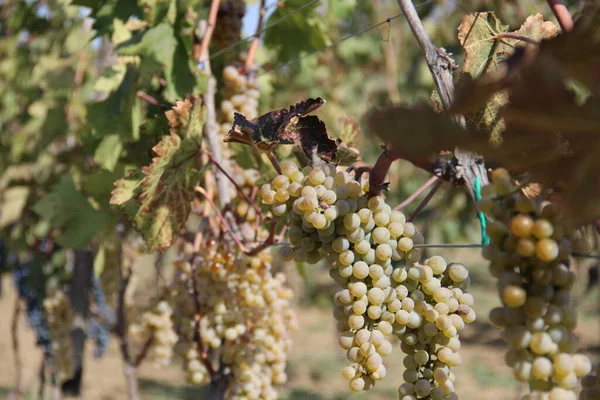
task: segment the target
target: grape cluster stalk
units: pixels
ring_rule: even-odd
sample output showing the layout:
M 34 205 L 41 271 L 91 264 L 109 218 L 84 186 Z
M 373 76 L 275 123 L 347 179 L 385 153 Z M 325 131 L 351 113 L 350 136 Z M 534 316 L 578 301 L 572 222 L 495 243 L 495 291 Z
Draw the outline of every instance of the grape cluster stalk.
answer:
M 296 316 L 289 303 L 294 294 L 285 284 L 285 275 L 271 272 L 271 256 L 268 250 L 253 256 L 246 256 L 222 241 L 207 240 L 200 252 L 195 253 L 190 243 L 184 246 L 182 258 L 175 262 L 176 273 L 171 291 L 171 303 L 175 311 L 173 316 L 181 332 L 180 347 L 186 363 L 185 367 L 190 382 L 196 384 L 208 383 L 210 375 L 202 358 L 212 365 L 216 363 L 231 378 L 224 397 L 231 400 L 252 399 L 277 399 L 276 386 L 286 382 L 287 354 L 291 346 L 290 332 L 297 328 Z M 197 344 L 197 335 L 201 343 Z
M 421 252 L 413 245 L 424 243 L 424 238 L 402 212 L 392 210 L 381 196 L 368 197 L 368 183 L 356 181 L 347 171 L 339 171 L 332 165 L 299 168 L 290 162 L 282 164 L 282 174 L 261 187 L 262 202 L 269 205 L 274 215 L 287 218 L 289 225 L 288 238 L 291 245 L 280 248 L 280 256 L 289 261 L 315 263 L 323 259 L 329 267 L 330 276 L 342 287 L 334 296 L 335 310 L 340 347 L 345 350 L 350 364 L 342 370 L 342 376 L 349 381 L 351 391 L 368 391 L 387 374 L 384 359 L 392 353 L 391 336 L 400 337 L 402 350 L 406 355 L 404 381 L 399 390 L 401 400 L 424 399 L 457 399 L 450 368 L 461 364 L 459 332 L 476 317 L 473 308 L 473 297 L 466 292 L 470 280 L 467 268 L 461 264 L 449 264 L 441 257 L 435 256 L 421 262 Z
M 58 381 L 63 382 L 73 376 L 74 370 L 72 342 L 71 331 L 73 323 L 73 316 L 69 300 L 63 291 L 56 287 L 49 285 L 46 297 L 43 302 L 44 312 L 50 333 L 52 361 L 53 371 Z
M 493 183 L 483 188 L 479 207 L 492 220 L 487 230 L 491 240 L 490 245 L 484 251 L 484 257 L 490 261 L 490 272 L 496 279 L 502 306 L 490 311 L 490 322 L 503 329 L 502 338 L 511 346 L 505 357 L 506 362 L 512 369 L 516 380 L 529 383 L 531 391 L 524 400 L 576 400 L 575 389 L 581 378 L 590 373 L 593 365 L 585 355 L 575 353 L 577 340 L 573 332 L 577 324 L 577 313 L 570 294 L 575 281 L 575 273 L 570 270 L 569 255 L 582 244 L 577 231 L 569 229 L 559 205 L 552 202 L 537 202 L 528 198 L 515 186 L 506 170 L 498 169 L 493 172 Z

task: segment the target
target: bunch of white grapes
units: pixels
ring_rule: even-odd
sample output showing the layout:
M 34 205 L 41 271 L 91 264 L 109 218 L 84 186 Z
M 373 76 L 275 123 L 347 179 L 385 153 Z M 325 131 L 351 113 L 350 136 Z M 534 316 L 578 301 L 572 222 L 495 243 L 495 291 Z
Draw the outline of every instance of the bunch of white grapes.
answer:
M 208 240 L 199 254 L 191 257 L 191 262 L 184 260 L 177 261 L 177 270 L 172 291 L 177 310 L 175 318 L 182 322 L 186 350 L 185 354 L 190 381 L 196 384 L 206 383 L 209 378 L 205 367 L 200 362 L 200 357 L 207 356 L 198 353 L 198 347 L 194 342 L 195 328 L 199 324 L 199 337 L 210 361 L 216 359 L 220 360 L 231 378 L 226 393 L 226 399 L 276 399 L 277 395 L 274 386 L 285 383 L 287 379 L 285 370 L 288 352 L 291 346 L 290 330 L 296 329 L 296 317 L 291 307 L 290 300 L 294 294 L 285 285 L 285 277 L 281 274 L 273 274 L 271 270 L 271 257 L 266 250 L 251 258 L 233 250 L 226 244 Z M 195 291 L 193 287 L 194 281 L 197 286 Z M 187 248 L 188 258 L 191 252 Z M 199 315 L 195 310 L 199 306 Z
M 340 346 L 344 349 L 351 364 L 341 372 L 352 391 L 368 390 L 387 374 L 383 359 L 392 353 L 392 345 L 388 339 L 392 334 L 400 337 L 408 360 L 413 360 L 418 351 L 417 362 L 406 361 L 411 367 L 404 377 L 407 383 L 400 388 L 403 400 L 410 400 L 414 394 L 441 393 L 441 399 L 455 397 L 448 367 L 460 364 L 458 333 L 465 324 L 475 319 L 472 296 L 462 291 L 468 286 L 468 271 L 462 264 L 455 264 L 448 268 L 442 257 L 433 257 L 420 265 L 421 253 L 414 245 L 423 243 L 424 239 L 401 211 L 393 211 L 381 196 L 367 197 L 367 182 L 357 182 L 347 171 L 337 171 L 334 166 L 306 167 L 301 170 L 293 163 L 283 163 L 281 175 L 261 187 L 262 202 L 271 206 L 271 213 L 289 219 L 288 237 L 292 247 L 281 247 L 281 254 L 284 259 L 313 263 L 325 258 L 330 269 L 330 276 L 343 287 L 334 297 L 334 314 L 340 334 Z M 439 381 L 426 371 L 438 369 L 446 374 L 446 380 L 438 372 Z
M 504 329 L 502 335 L 510 347 L 505 359 L 517 380 L 530 383 L 531 393 L 524 398 L 531 400 L 543 399 L 554 400 L 576 400 L 574 389 L 581 378 L 590 373 L 592 366 L 590 360 L 582 354 L 573 354 L 578 341 L 573 333 L 577 323 L 577 312 L 571 297 L 571 290 L 575 281 L 575 274 L 569 269 L 569 256 L 578 241 L 577 234 L 567 228 L 559 205 L 551 202 L 539 204 L 523 195 L 513 183 L 507 171 L 503 169 L 493 171 L 493 184 L 484 187 L 479 207 L 492 221 L 486 228 L 492 242 L 484 251 L 484 255 L 490 262 L 490 271 L 497 280 L 497 285 L 503 306 L 492 310 L 489 317 L 493 324 Z
M 239 40 L 242 27 L 242 22 L 246 9 L 246 4 L 244 0 L 224 0 L 220 2 L 217 17 L 217 22 L 213 34 L 212 41 L 218 50 L 226 48 Z
M 163 300 L 156 305 L 153 310 L 142 314 L 142 320 L 140 324 L 133 324 L 129 326 L 129 333 L 133 336 L 142 337 L 146 339 L 151 337 L 152 343 L 150 356 L 156 366 L 161 367 L 169 365 L 173 354 L 173 348 L 178 340 L 178 336 L 175 331 L 171 317 L 173 312 L 171 308 L 167 302 Z
M 220 125 L 220 132 L 224 137 L 231 128 L 235 112 L 242 114 L 250 121 L 258 116 L 258 109 L 260 93 L 256 79 L 253 75 L 243 73 L 242 68 L 234 65 L 229 65 L 223 68 L 222 74 L 224 85 L 220 92 L 221 96 L 221 102 L 218 117 L 218 121 Z
M 595 374 L 591 374 L 584 377 L 581 382 L 582 386 L 582 390 L 580 394 L 579 400 L 593 400 L 600 399 L 600 364 L 598 364 L 595 369 Z
M 238 224 L 242 230 L 245 239 L 249 241 L 253 240 L 255 232 L 255 229 L 245 230 L 243 226 L 242 226 L 244 222 L 251 223 L 248 225 L 255 228 L 254 223 L 257 218 L 257 214 L 256 210 L 236 188 L 233 188 L 235 192 L 232 197 L 232 203 L 235 208 L 235 213 Z M 256 184 L 260 177 L 260 171 L 253 169 L 247 169 L 235 168 L 233 177 L 240 189 L 250 198 L 256 197 Z
M 63 291 L 55 287 L 49 287 L 47 296 L 43 303 L 44 311 L 50 333 L 52 357 L 54 372 L 58 381 L 62 382 L 73 376 L 74 370 L 72 342 L 71 330 L 73 325 L 73 315 L 71 309 L 69 300 Z

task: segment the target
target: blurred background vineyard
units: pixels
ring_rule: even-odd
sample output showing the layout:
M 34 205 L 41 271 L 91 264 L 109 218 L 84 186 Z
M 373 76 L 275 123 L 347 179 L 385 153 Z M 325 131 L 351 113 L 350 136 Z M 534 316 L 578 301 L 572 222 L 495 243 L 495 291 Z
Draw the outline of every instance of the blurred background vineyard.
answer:
M 13 272 L 25 263 L 39 269 L 36 284 L 43 289 L 49 281 L 67 282 L 72 278 L 67 249 L 93 249 L 95 273 L 100 277 L 110 305 L 115 307 L 116 282 L 105 279 L 113 267 L 109 260 L 98 260 L 97 249 L 103 238 L 113 235 L 121 214 L 108 203 L 113 184 L 127 170 L 150 162 L 150 150 L 167 130 L 158 117 L 178 99 L 205 91 L 207 80 L 193 60 L 193 21 L 206 19 L 211 2 L 199 0 L 108 0 L 0 0 L 0 272 L 2 279 L 0 302 L 0 396 L 9 395 L 17 378 L 11 329 L 16 329 L 22 361 L 24 398 L 38 398 L 42 354 L 22 312 L 12 328 L 16 296 Z M 354 120 L 358 134 L 355 143 L 365 162 L 373 163 L 380 152 L 380 142 L 367 131 L 360 130 L 362 117 L 371 107 L 393 103 L 412 104 L 432 97 L 433 83 L 419 49 L 394 0 L 319 0 L 270 28 L 269 24 L 310 3 L 306 0 L 266 1 L 267 27 L 256 60 L 260 90 L 259 113 L 292 105 L 309 97 L 322 97 L 328 101 L 318 112 L 332 136 L 341 137 Z M 334 287 L 323 265 L 277 264 L 275 268 L 285 272 L 294 290 L 300 328 L 294 335 L 288 368 L 289 381 L 281 391 L 284 399 L 397 398 L 398 379 L 403 371 L 401 357 L 395 355 L 388 369 L 388 378 L 367 394 L 349 394 L 339 372 L 346 362 L 338 347 L 331 306 Z M 478 319 L 461 334 L 464 363 L 455 370 L 461 399 L 517 399 L 524 388 L 516 384 L 503 360 L 500 332 L 489 326 L 487 312 L 498 304 L 494 284 L 478 248 L 435 252 L 469 266 Z M 455 31 L 466 12 L 494 10 L 502 20 L 516 30 L 527 15 L 541 12 L 547 20 L 555 20 L 543 0 L 415 1 L 432 40 L 454 54 L 459 65 L 462 57 Z M 445 184 L 415 222 L 429 243 L 479 243 L 480 235 L 473 203 L 465 190 Z M 118 341 L 113 337 L 103 358 L 94 358 L 94 344 L 87 343 L 84 358 L 83 399 L 124 399 L 126 390 Z M 168 368 L 157 368 L 148 360 L 138 371 L 143 399 L 202 399 L 203 391 L 188 384 L 176 358 Z M 130 292 L 133 318 L 155 303 L 171 270 L 169 250 L 163 256 L 139 254 L 134 267 L 136 281 Z M 579 304 L 581 349 L 596 363 L 600 361 L 599 288 L 587 288 L 591 260 L 576 264 L 580 280 L 576 296 Z M 430 177 L 407 162 L 399 161 L 390 170 L 389 204 L 399 204 Z M 211 58 L 213 72 L 242 57 L 250 42 L 245 40 Z M 260 3 L 248 0 L 242 30 L 244 38 L 255 33 Z M 47 200 L 59 181 L 72 202 Z M 62 231 L 51 254 L 44 253 L 45 242 L 58 228 Z M 246 147 L 232 147 L 241 164 L 253 164 Z M 259 184 L 275 176 L 269 166 L 254 165 L 264 173 Z M 363 30 L 389 18 L 395 18 L 375 29 Z M 576 0 L 567 3 L 574 12 L 579 7 Z M 285 157 L 290 150 L 282 148 L 280 156 Z M 223 18 L 221 24 L 236 23 Z

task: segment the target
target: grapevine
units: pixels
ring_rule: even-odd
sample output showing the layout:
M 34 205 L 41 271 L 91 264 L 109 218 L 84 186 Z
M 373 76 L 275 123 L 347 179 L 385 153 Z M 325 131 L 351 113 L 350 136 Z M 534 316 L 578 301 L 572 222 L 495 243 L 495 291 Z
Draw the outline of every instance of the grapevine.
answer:
M 0 310 L 12 314 L 7 344 L 0 334 L 0 347 L 10 353 L 1 366 L 0 387 L 12 386 L 9 399 L 61 397 L 142 399 L 156 397 L 154 387 L 186 381 L 185 397 L 215 400 L 249 400 L 306 397 L 388 396 L 404 400 L 451 400 L 500 396 L 500 389 L 478 378 L 508 374 L 523 400 L 600 400 L 599 368 L 589 301 L 596 293 L 598 265 L 588 265 L 600 258 L 600 113 L 600 8 L 592 1 L 531 0 L 525 5 L 512 1 L 493 11 L 494 2 L 473 0 L 470 11 L 433 1 L 201 0 L 60 1 L 0 0 L 0 274 L 12 275 L 13 288 L 0 287 Z M 488 299 L 475 293 L 481 283 L 495 285 L 491 298 L 500 303 L 488 316 L 507 348 L 489 349 L 488 358 L 504 354 L 504 365 L 464 366 L 476 347 L 469 347 L 486 326 L 477 319 Z M 337 348 L 326 354 L 298 354 L 324 343 L 311 327 L 299 327 L 299 321 L 321 323 L 320 317 L 332 323 Z M 477 262 L 431 248 L 482 248 L 485 274 Z M 125 379 L 96 375 L 97 368 L 122 374 Z M 329 377 L 336 350 L 344 360 Z M 323 293 L 333 318 L 319 311 Z M 35 336 L 21 335 L 23 316 Z

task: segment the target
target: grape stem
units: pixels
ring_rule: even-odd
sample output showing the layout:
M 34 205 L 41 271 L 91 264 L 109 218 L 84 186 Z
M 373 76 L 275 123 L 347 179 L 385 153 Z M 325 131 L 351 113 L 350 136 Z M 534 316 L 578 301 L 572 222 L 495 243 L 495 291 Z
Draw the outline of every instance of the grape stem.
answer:
M 254 61 L 260 42 L 261 34 L 262 30 L 263 22 L 266 12 L 266 0 L 261 0 L 260 4 L 260 8 L 256 31 L 249 48 L 247 56 L 245 63 L 245 68 L 246 72 L 252 71 L 254 68 Z
M 266 153 L 270 161 L 278 174 L 280 175 L 282 174 L 281 167 L 278 161 L 272 151 L 267 151 Z
M 208 202 L 219 219 L 222 225 L 225 229 L 231 236 L 234 241 L 240 250 L 245 253 L 248 251 L 246 248 L 234 232 L 233 232 L 225 218 L 216 205 L 208 195 L 204 188 L 200 187 L 201 186 L 196 186 L 195 191 L 202 195 L 207 202 Z
M 266 218 L 261 209 L 242 189 L 226 170 L 220 165 L 210 153 L 207 153 L 209 160 L 225 175 L 236 188 L 237 190 L 244 198 L 255 210 L 259 216 L 261 220 L 265 220 Z
M 349 172 L 354 171 L 355 175 L 355 180 L 360 182 L 361 177 L 365 173 L 371 173 L 371 172 L 374 167 L 372 164 L 368 164 L 363 162 L 355 162 L 346 169 L 346 172 Z
M 415 211 L 410 215 L 409 221 L 413 221 L 430 201 L 439 189 L 444 182 L 443 180 L 437 180 L 437 181 L 433 187 L 427 195 L 421 202 L 417 207 Z
M 394 208 L 394 210 L 401 210 L 407 206 L 411 203 L 422 193 L 429 187 L 437 181 L 440 179 L 436 176 L 433 176 L 425 183 L 405 200 Z
M 284 237 L 287 230 L 287 226 L 284 226 L 278 235 L 275 235 L 276 221 L 272 221 L 270 226 L 269 235 L 267 239 L 261 244 L 245 253 L 250 256 L 255 255 L 259 253 L 263 250 L 273 245 L 275 245 L 282 241 Z
M 567 8 L 564 3 L 560 0 L 547 0 L 547 2 L 555 16 L 563 32 L 571 31 L 573 29 L 574 23 L 572 18 Z
M 142 91 L 137 91 L 136 94 L 136 96 L 142 99 L 151 104 L 156 106 L 160 106 L 160 102 L 157 99 L 150 95 Z

